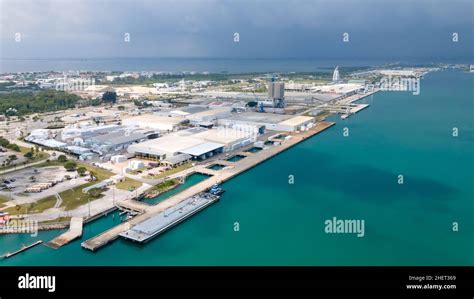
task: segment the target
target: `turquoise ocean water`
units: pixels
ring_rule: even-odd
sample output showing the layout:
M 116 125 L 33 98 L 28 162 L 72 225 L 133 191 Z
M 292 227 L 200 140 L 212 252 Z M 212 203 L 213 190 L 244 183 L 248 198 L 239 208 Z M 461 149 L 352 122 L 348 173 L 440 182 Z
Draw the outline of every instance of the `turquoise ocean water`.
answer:
M 450 71 L 429 73 L 421 83 L 421 93 L 417 97 L 408 92 L 385 92 L 363 99 L 370 107 L 344 121 L 334 117 L 337 124 L 329 129 L 224 184 L 226 191 L 219 202 L 144 246 L 119 239 L 95 253 L 82 249 L 79 243 L 119 223 L 117 212 L 85 226 L 83 238 L 57 250 L 38 246 L 13 258 L 0 261 L 0 265 L 474 265 L 474 98 L 473 94 L 474 74 Z M 365 220 L 365 235 L 362 239 L 350 234 L 325 234 L 324 221 L 332 218 Z M 11 251 L 36 240 L 27 235 L 2 235 L 0 239 L 0 252 Z M 61 232 L 47 231 L 39 233 L 39 240 L 48 241 Z M 459 137 L 452 137 L 453 126 L 459 128 Z M 404 185 L 397 184 L 398 175 L 404 175 Z M 460 231 L 452 232 L 453 221 L 458 223 Z M 288 184 L 288 175 L 294 175 L 295 184 Z M 349 137 L 343 137 L 343 127 L 349 128 Z M 239 222 L 240 231 L 234 232 L 234 222 Z

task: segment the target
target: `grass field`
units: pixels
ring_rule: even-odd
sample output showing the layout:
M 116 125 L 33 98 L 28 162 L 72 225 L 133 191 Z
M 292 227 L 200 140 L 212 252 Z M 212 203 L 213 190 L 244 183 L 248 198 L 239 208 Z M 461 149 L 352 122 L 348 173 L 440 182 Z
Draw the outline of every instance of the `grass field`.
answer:
M 163 182 L 159 184 L 154 186 L 145 193 L 150 194 L 156 196 L 161 193 L 169 190 L 173 188 L 179 184 L 181 182 L 177 179 L 171 179 L 173 180 L 168 180 Z
M 134 190 L 140 187 L 142 184 L 141 182 L 128 178 L 124 178 L 126 179 L 122 182 L 116 184 L 116 188 L 118 189 L 127 190 Z
M 84 167 L 88 170 L 86 171 L 90 171 L 94 172 L 95 176 L 97 179 L 97 181 L 101 181 L 110 177 L 114 175 L 113 173 L 107 170 L 100 168 L 87 164 L 81 162 L 76 160 L 70 160 L 77 163 L 77 167 Z M 61 166 L 65 164 L 56 160 L 52 160 L 54 161 L 48 161 L 40 164 L 35 167 L 59 166 Z
M 72 189 L 67 190 L 60 193 L 60 195 L 63 200 L 61 207 L 65 208 L 66 211 L 71 210 L 88 203 L 90 201 L 94 201 L 104 196 L 102 195 L 96 198 L 90 196 L 86 193 L 82 193 L 82 189 L 93 184 L 98 183 L 95 181 L 77 187 Z
M 54 206 L 56 202 L 56 198 L 53 196 L 49 197 L 47 197 L 39 200 L 33 203 L 19 205 L 5 209 L 4 212 L 7 212 L 13 215 L 32 213 L 40 213 L 47 209 L 54 207 Z
M 188 162 L 184 164 L 177 167 L 156 175 L 154 176 L 143 176 L 143 178 L 148 179 L 157 179 L 172 175 L 182 171 L 188 169 L 192 167 L 193 162 Z
M 0 208 L 6 207 L 5 206 L 3 203 L 7 202 L 9 200 L 0 196 Z

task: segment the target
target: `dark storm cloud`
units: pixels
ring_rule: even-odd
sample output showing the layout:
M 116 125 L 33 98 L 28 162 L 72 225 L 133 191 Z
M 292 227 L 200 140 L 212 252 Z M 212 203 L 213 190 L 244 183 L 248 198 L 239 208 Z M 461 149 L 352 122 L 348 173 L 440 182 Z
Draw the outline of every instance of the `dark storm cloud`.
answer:
M 456 1 L 305 1 L 142 1 L 25 1 L 1 0 L 1 37 L 3 57 L 81 57 L 168 56 L 259 57 L 421 57 L 433 56 L 442 57 L 472 57 L 473 47 L 473 2 L 468 0 Z M 22 33 L 22 41 L 15 44 L 14 37 L 16 32 Z M 233 43 L 233 32 L 240 33 L 240 43 Z M 342 43 L 343 32 L 349 33 L 350 43 Z M 452 43 L 452 32 L 459 33 L 459 43 Z M 123 37 L 126 32 L 130 33 L 131 43 L 124 43 Z

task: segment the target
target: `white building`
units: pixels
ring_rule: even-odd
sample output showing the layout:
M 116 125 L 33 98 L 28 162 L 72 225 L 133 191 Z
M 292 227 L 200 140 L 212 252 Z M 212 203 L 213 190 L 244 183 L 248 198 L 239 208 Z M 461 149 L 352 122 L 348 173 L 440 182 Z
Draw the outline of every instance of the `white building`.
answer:
M 284 131 L 290 132 L 300 130 L 304 126 L 310 123 L 314 123 L 315 119 L 313 117 L 284 115 L 280 114 L 265 113 L 249 112 L 244 113 L 236 114 L 231 117 L 224 119 L 219 120 L 219 125 L 226 126 L 226 127 L 251 125 L 259 128 L 259 133 L 263 133 L 261 127 L 264 126 L 265 130 Z
M 251 131 L 237 130 L 233 128 L 227 127 L 221 127 L 203 131 L 191 136 L 195 138 L 211 142 L 223 144 L 225 152 L 234 150 L 252 143 L 256 140 L 258 134 Z
M 223 152 L 225 145 L 221 143 L 211 142 L 191 136 L 184 136 L 174 133 L 163 137 L 146 141 L 142 143 L 130 145 L 127 150 L 130 153 L 142 158 L 158 160 L 162 160 L 183 153 L 191 155 L 195 159 L 201 160 L 212 156 L 215 154 Z
M 87 125 L 82 126 L 74 125 L 64 128 L 61 133 L 61 138 L 63 141 L 76 138 L 86 139 L 87 138 L 93 136 L 97 134 L 106 133 L 117 129 L 120 127 L 117 125 L 105 125 L 101 126 Z
M 196 125 L 197 125 L 202 122 L 217 121 L 215 120 L 221 119 L 227 117 L 231 115 L 231 108 L 219 108 L 215 109 L 211 109 L 191 114 L 185 116 L 185 118 L 189 120 L 191 124 Z
M 282 131 L 290 132 L 306 130 L 307 128 L 311 128 L 314 124 L 315 120 L 313 117 L 301 116 L 296 116 L 294 117 L 289 119 L 281 122 L 277 124 L 277 130 Z
M 129 160 L 128 168 L 132 170 L 136 170 L 142 168 L 146 167 L 145 166 L 144 162 L 137 160 L 131 160 L 130 162 Z
M 140 128 L 147 129 L 151 129 L 159 131 L 172 131 L 185 121 L 185 119 L 177 117 L 169 117 L 150 114 L 146 114 L 125 119 L 122 120 L 122 124 L 128 126 L 136 126 Z
M 111 157 L 110 161 L 113 163 L 118 163 L 125 162 L 127 159 L 128 158 L 124 155 L 115 155 Z
M 338 67 L 337 65 L 336 67 L 333 74 L 332 81 L 335 83 L 339 81 L 340 81 L 340 76 L 339 72 Z

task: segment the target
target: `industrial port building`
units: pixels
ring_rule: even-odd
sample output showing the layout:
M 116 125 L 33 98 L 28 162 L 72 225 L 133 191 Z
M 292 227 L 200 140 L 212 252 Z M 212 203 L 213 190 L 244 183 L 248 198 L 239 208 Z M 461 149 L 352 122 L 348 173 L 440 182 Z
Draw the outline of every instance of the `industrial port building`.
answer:
M 304 129 L 307 125 L 314 124 L 315 120 L 313 117 L 301 116 L 295 116 L 280 114 L 261 113 L 255 112 L 246 112 L 244 113 L 240 113 L 224 119 L 220 119 L 218 123 L 223 126 L 244 125 L 265 126 L 265 129 L 269 130 L 280 131 L 292 132 Z
M 203 130 L 194 128 L 170 134 L 160 138 L 150 140 L 137 144 L 129 145 L 128 152 L 138 157 L 156 160 L 163 160 L 181 154 L 187 154 L 196 160 L 203 160 L 216 154 L 237 149 L 256 141 L 256 135 L 251 132 L 247 132 L 228 128 L 221 128 L 217 129 Z

